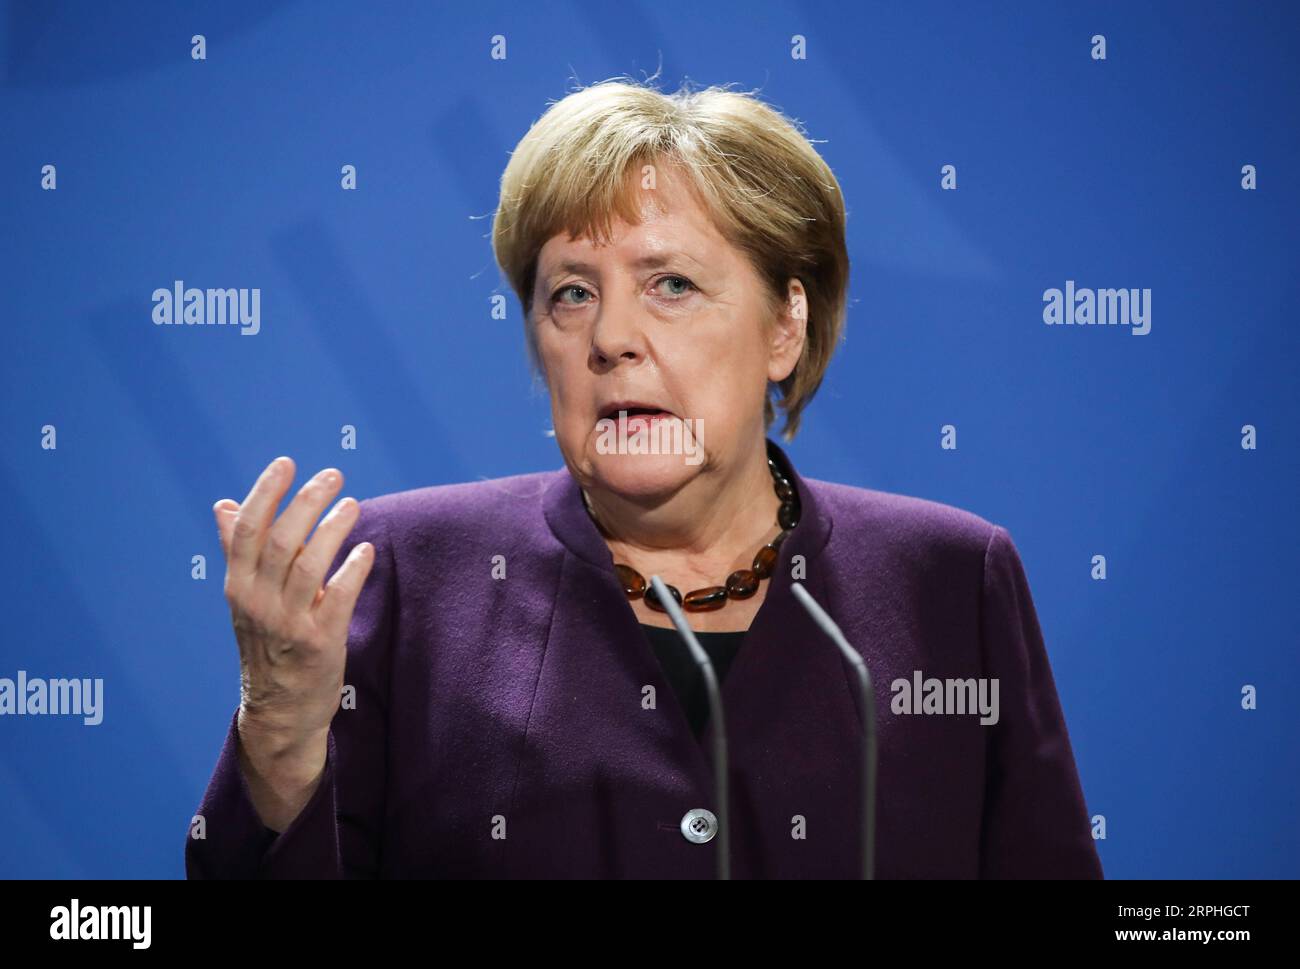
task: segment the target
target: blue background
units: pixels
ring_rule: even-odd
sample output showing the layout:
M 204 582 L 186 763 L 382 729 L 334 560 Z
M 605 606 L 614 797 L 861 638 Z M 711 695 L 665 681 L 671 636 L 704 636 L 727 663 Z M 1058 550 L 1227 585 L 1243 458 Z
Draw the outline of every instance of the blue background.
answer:
M 1300 874 L 1297 616 L 1297 250 L 1297 4 L 1046 4 L 580 3 L 431 5 L 334 3 L 0 4 L 0 192 L 5 336 L 0 496 L 6 511 L 0 675 L 104 677 L 105 722 L 91 729 L 72 716 L 0 718 L 0 876 L 182 877 L 184 838 L 238 700 L 238 656 L 222 591 L 224 564 L 210 506 L 220 496 L 241 499 L 264 464 L 286 452 L 305 476 L 337 465 L 354 496 L 559 467 L 546 398 L 530 380 L 514 296 L 505 322 L 489 317 L 491 295 L 510 292 L 493 263 L 489 233 L 500 170 L 530 122 L 576 84 L 659 71 L 661 88 L 736 81 L 802 122 L 839 178 L 848 204 L 853 277 L 846 338 L 790 452 L 803 475 L 947 501 L 1008 527 L 1026 564 L 1091 813 L 1108 819 L 1100 851 L 1108 877 L 1295 877 Z M 229 327 L 155 327 L 150 294 L 179 278 L 194 286 L 262 288 L 262 332 L 252 339 Z M 1070 278 L 1081 287 L 1151 288 L 1152 332 L 1139 339 L 1123 327 L 1045 327 L 1041 294 Z M 358 166 L 358 191 L 340 190 L 341 165 Z M 41 166 L 57 164 L 58 190 L 40 190 Z M 1258 166 L 1259 190 L 1241 190 L 1242 164 Z M 340 450 L 341 425 L 357 425 L 358 450 Z M 940 449 L 940 426 L 957 425 L 959 449 Z M 943 164 L 957 166 L 958 191 L 939 190 Z M 790 59 L 791 35 L 807 35 L 808 60 Z M 1090 557 L 1107 555 L 1109 578 L 1090 579 Z M 207 36 L 207 61 L 190 59 L 192 34 Z M 488 57 L 494 33 L 507 35 L 507 60 Z M 193 554 L 208 557 L 207 581 L 190 579 Z M 1259 709 L 1241 710 L 1240 688 L 1258 687 Z M 42 425 L 58 427 L 58 450 L 40 448 Z M 1258 450 L 1239 446 L 1244 423 L 1258 427 Z M 1107 60 L 1090 58 L 1092 34 L 1106 34 Z

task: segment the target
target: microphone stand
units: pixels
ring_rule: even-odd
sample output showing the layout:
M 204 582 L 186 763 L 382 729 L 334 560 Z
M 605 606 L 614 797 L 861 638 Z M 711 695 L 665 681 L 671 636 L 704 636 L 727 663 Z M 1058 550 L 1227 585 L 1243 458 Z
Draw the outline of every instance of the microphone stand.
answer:
M 837 625 L 799 582 L 792 582 L 791 588 L 793 593 L 821 629 L 837 647 L 856 672 L 864 718 L 864 732 L 862 748 L 863 767 L 862 776 L 863 830 L 862 863 L 863 879 L 874 880 L 875 805 L 873 794 L 875 787 L 877 761 L 875 700 L 868 668 L 862 656 L 850 646 Z
M 714 768 L 715 810 L 718 819 L 717 846 L 717 880 L 730 880 L 729 816 L 728 801 L 728 759 L 724 717 L 721 696 L 716 675 L 708 655 L 699 644 L 682 611 L 659 576 L 655 574 L 650 577 L 651 584 L 679 634 L 686 644 L 691 656 L 701 671 L 706 687 L 712 724 L 712 744 Z

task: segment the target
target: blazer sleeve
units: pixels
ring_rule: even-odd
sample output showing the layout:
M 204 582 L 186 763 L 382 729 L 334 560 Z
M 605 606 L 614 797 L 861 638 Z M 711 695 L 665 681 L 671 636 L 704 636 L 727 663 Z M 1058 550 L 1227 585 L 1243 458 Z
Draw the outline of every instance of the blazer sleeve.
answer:
M 1103 878 L 1062 710 L 1023 565 L 1008 531 L 996 525 L 985 550 L 981 621 L 981 644 L 986 676 L 998 678 L 999 720 L 987 729 L 985 788 L 980 853 L 980 878 Z
M 397 618 L 395 557 L 387 525 L 371 499 L 361 501 L 359 518 L 326 573 L 331 578 L 357 543 L 370 540 L 376 551 L 375 562 L 359 597 L 349 626 L 344 696 L 328 731 L 326 762 L 316 792 L 288 827 L 278 833 L 264 825 L 254 806 L 239 760 L 238 707 L 234 712 L 216 766 L 197 812 L 203 824 L 191 824 L 184 853 L 188 879 L 374 878 L 378 875 L 386 780 L 387 716 L 390 656 Z M 355 706 L 350 702 L 349 687 L 355 691 Z

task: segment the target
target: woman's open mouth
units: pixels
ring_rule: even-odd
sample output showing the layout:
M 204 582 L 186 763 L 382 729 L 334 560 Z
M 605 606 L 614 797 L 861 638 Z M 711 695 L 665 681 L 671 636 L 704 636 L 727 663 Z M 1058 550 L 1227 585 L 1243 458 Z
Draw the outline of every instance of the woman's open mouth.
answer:
M 604 409 L 598 422 L 608 421 L 624 424 L 628 433 L 633 433 L 649 427 L 653 423 L 657 421 L 676 419 L 676 415 L 657 406 L 631 403 L 617 403 Z
M 619 413 L 612 415 L 607 419 L 623 425 L 626 434 L 633 435 L 648 431 L 654 423 L 662 421 L 675 419 L 674 415 L 665 411 L 657 411 L 630 409 L 623 413 L 627 415 L 620 420 Z

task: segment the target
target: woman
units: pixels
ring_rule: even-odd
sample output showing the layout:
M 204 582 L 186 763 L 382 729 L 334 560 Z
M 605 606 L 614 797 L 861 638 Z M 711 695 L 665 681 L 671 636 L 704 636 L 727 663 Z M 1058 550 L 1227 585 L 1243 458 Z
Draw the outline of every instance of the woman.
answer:
M 827 610 L 870 666 L 877 696 L 876 877 L 1100 877 L 1067 733 L 1023 569 L 1008 532 L 971 513 L 919 499 L 803 478 L 769 436 L 778 396 L 789 441 L 821 381 L 842 328 L 848 276 L 844 205 L 832 171 L 787 119 L 748 95 L 717 88 L 668 96 L 636 84 L 609 81 L 571 94 L 551 107 L 522 140 L 504 172 L 494 230 L 496 258 L 522 303 L 528 352 L 546 383 L 564 469 L 338 502 L 304 545 L 314 523 L 343 486 L 336 468 L 320 472 L 274 517 L 294 475 L 287 457 L 268 466 L 242 504 L 226 499 L 214 507 L 228 563 L 225 588 L 242 657 L 242 696 L 186 850 L 189 877 L 712 877 L 718 850 L 708 713 L 700 678 L 647 581 L 654 574 L 673 587 L 720 673 L 730 757 L 728 813 L 733 877 L 856 877 L 861 850 L 860 717 L 850 671 L 790 592 L 796 580 Z M 925 679 L 997 683 L 994 712 L 915 716 L 898 687 Z

